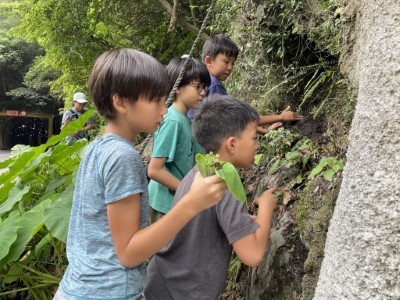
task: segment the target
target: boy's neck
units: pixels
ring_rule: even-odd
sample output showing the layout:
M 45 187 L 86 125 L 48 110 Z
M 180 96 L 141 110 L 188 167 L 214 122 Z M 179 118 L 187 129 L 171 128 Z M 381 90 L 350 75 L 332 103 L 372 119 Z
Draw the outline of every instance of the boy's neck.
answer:
M 173 106 L 179 110 L 182 114 L 187 115 L 189 108 L 183 103 L 177 100 L 178 101 L 173 102 L 172 106 Z
M 135 141 L 136 137 L 139 133 L 136 133 L 131 130 L 129 130 L 127 124 L 119 124 L 121 123 L 116 120 L 112 120 L 114 121 L 108 121 L 103 135 L 111 134 L 115 134 L 133 142 Z
M 213 77 L 220 81 L 222 80 L 219 79 L 217 79 L 219 78 L 215 76 L 212 71 L 208 66 L 207 68 L 211 77 Z

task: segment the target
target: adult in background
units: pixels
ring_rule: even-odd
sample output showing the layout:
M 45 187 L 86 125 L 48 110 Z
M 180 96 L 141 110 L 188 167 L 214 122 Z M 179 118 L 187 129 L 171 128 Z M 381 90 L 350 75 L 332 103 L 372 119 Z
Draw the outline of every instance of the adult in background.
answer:
M 78 92 L 73 95 L 73 107 L 67 110 L 63 115 L 61 129 L 68 125 L 71 121 L 73 121 L 79 118 L 82 114 L 86 112 L 85 106 L 87 102 L 85 93 Z M 68 144 L 73 144 L 77 140 L 84 138 L 88 139 L 88 131 L 93 128 L 93 123 L 91 119 L 88 120 L 84 127 L 76 132 L 68 136 L 67 139 Z

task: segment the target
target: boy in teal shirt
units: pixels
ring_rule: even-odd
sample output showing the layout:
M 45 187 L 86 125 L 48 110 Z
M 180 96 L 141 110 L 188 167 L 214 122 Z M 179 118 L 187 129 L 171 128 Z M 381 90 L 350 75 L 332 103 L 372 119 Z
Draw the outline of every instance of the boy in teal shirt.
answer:
M 205 95 L 205 89 L 210 85 L 210 77 L 207 69 L 204 64 L 195 59 L 191 60 L 183 78 L 177 89 L 174 101 L 164 118 L 164 120 L 155 134 L 152 155 L 149 165 L 148 171 L 148 175 L 150 179 L 149 188 L 150 220 L 152 224 L 159 219 L 171 209 L 173 197 L 180 182 L 186 174 L 190 171 L 194 164 L 195 155 L 203 151 L 193 137 L 191 129 L 191 120 L 186 116 L 189 109 L 197 107 Z M 172 60 L 167 67 L 167 72 L 170 78 L 172 88 L 187 58 L 178 58 Z

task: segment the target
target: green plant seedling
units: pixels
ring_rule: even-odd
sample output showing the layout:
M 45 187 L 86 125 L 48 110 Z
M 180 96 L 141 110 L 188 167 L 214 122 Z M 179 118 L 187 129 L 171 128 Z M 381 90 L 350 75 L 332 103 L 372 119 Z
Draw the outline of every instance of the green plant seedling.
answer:
M 211 153 L 205 154 L 198 153 L 196 156 L 196 162 L 199 170 L 202 176 L 205 177 L 211 176 L 215 174 L 226 182 L 228 188 L 234 197 L 239 201 L 243 203 L 247 201 L 247 197 L 238 172 L 234 165 L 229 162 L 224 162 L 219 160 L 218 155 Z

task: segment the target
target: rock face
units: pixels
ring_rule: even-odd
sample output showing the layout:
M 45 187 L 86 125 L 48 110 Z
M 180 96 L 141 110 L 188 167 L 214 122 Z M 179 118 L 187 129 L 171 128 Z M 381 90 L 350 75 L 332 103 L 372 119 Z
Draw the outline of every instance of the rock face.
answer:
M 335 299 L 400 299 L 400 176 L 400 25 L 400 2 L 396 0 L 385 0 L 367 1 L 355 0 L 356 6 L 355 44 L 352 50 L 353 68 L 349 76 L 358 91 L 357 106 L 350 133 L 350 140 L 341 188 L 329 229 L 325 249 L 325 254 L 314 299 L 318 300 Z

